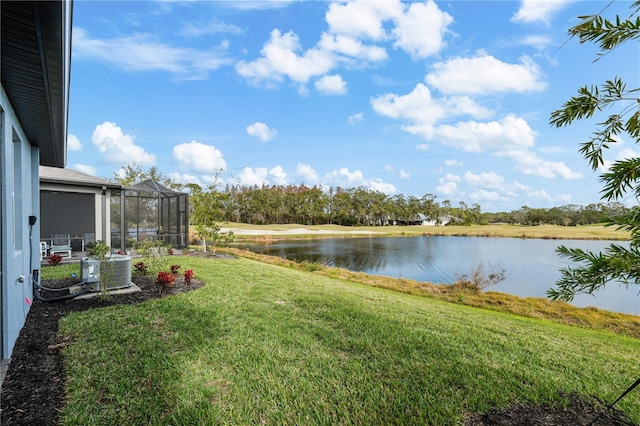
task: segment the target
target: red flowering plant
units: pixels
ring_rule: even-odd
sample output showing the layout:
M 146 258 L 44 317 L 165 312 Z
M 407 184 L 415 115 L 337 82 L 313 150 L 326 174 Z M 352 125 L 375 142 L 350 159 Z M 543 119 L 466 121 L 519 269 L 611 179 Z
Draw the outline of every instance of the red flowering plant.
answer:
M 135 262 L 134 267 L 136 274 L 141 275 L 146 275 L 148 272 L 148 266 L 142 261 L 140 261 L 136 263 Z
M 163 271 L 162 271 L 158 273 L 158 275 L 156 281 L 157 284 L 160 289 L 160 294 L 161 294 L 165 292 L 167 288 L 173 286 L 175 277 L 170 273 Z
M 53 265 L 57 265 L 61 263 L 62 259 L 62 256 L 54 254 L 48 257 L 48 263 L 53 266 Z
M 177 276 L 178 274 L 179 268 L 180 270 L 180 265 L 177 265 L 175 264 L 170 266 L 171 272 L 174 276 Z
M 184 273 L 184 282 L 186 286 L 189 286 L 194 275 L 193 270 L 185 270 Z

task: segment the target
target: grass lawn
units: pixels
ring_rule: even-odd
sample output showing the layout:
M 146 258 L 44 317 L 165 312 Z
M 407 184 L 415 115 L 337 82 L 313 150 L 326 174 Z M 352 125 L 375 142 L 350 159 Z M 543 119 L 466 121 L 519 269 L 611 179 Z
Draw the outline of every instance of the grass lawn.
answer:
M 563 403 L 561 392 L 593 396 L 610 403 L 640 376 L 640 340 L 491 311 L 365 286 L 317 274 L 245 259 L 219 260 L 183 257 L 178 260 L 184 269 L 191 269 L 207 286 L 190 293 L 130 306 L 118 306 L 68 315 L 61 322 L 59 332 L 68 343 L 64 351 L 67 374 L 67 404 L 62 408 L 61 419 L 64 424 L 165 424 L 169 425 L 224 424 L 460 424 L 466 412 L 483 412 L 492 406 L 507 406 L 518 402 Z M 640 392 L 634 391 L 617 405 L 635 422 L 640 422 Z

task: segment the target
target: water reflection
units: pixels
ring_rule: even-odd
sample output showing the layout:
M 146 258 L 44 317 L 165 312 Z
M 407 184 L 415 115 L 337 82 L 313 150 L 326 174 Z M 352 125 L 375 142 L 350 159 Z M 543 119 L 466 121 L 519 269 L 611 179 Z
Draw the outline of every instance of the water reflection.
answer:
M 244 247 L 255 252 L 278 256 L 294 260 L 320 261 L 328 265 L 372 274 L 406 278 L 437 283 L 451 283 L 461 274 L 469 272 L 480 263 L 507 270 L 507 279 L 489 289 L 526 297 L 546 297 L 546 290 L 560 278 L 559 269 L 571 263 L 558 257 L 554 250 L 560 245 L 599 252 L 611 243 L 606 241 L 552 240 L 464 237 L 422 236 L 418 237 L 381 237 L 302 240 L 273 242 L 267 245 L 251 244 Z M 630 289 L 610 283 L 606 288 L 595 296 L 580 295 L 572 303 L 577 306 L 593 306 L 614 311 L 640 315 L 640 301 L 636 285 Z

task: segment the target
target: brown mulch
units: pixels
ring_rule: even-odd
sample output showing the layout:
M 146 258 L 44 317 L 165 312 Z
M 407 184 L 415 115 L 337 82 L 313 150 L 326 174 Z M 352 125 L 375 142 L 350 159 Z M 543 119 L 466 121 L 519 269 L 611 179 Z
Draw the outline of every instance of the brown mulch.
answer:
M 0 400 L 1 416 L 0 425 L 59 425 L 58 409 L 64 404 L 65 375 L 61 350 L 64 343 L 59 341 L 57 334 L 59 319 L 68 313 L 122 304 L 134 305 L 148 300 L 189 291 L 200 287 L 204 284 L 194 278 L 190 286 L 184 286 L 180 277 L 176 281 L 175 285 L 161 296 L 152 277 L 134 277 L 134 282 L 141 288 L 140 292 L 110 296 L 107 300 L 99 296 L 87 299 L 72 299 L 56 302 L 34 302 L 12 353 L 12 360 L 1 390 Z M 519 405 L 505 409 L 492 409 L 483 414 L 469 414 L 463 426 L 536 426 L 559 425 L 574 426 L 589 425 L 597 418 L 593 425 L 603 425 L 630 426 L 634 425 L 623 414 L 615 409 L 605 412 L 603 403 L 590 403 L 575 395 L 565 395 L 569 404 L 565 407 Z M 73 284 L 75 279 L 43 281 L 42 285 L 54 288 Z

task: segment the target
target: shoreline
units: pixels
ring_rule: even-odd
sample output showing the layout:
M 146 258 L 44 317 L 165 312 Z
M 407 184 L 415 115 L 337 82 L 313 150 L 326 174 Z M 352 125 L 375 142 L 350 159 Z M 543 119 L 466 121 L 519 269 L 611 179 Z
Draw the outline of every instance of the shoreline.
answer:
M 241 238 L 295 239 L 300 238 L 363 237 L 416 236 L 465 236 L 507 238 L 587 240 L 601 240 L 624 241 L 630 240 L 630 233 L 623 231 L 619 231 L 612 227 L 605 227 L 601 225 L 569 227 L 552 225 L 529 226 L 509 225 L 435 226 L 400 226 L 352 227 L 333 225 L 318 225 L 314 226 L 294 225 L 266 225 L 228 224 L 220 229 L 221 233 L 233 232 L 234 236 Z

